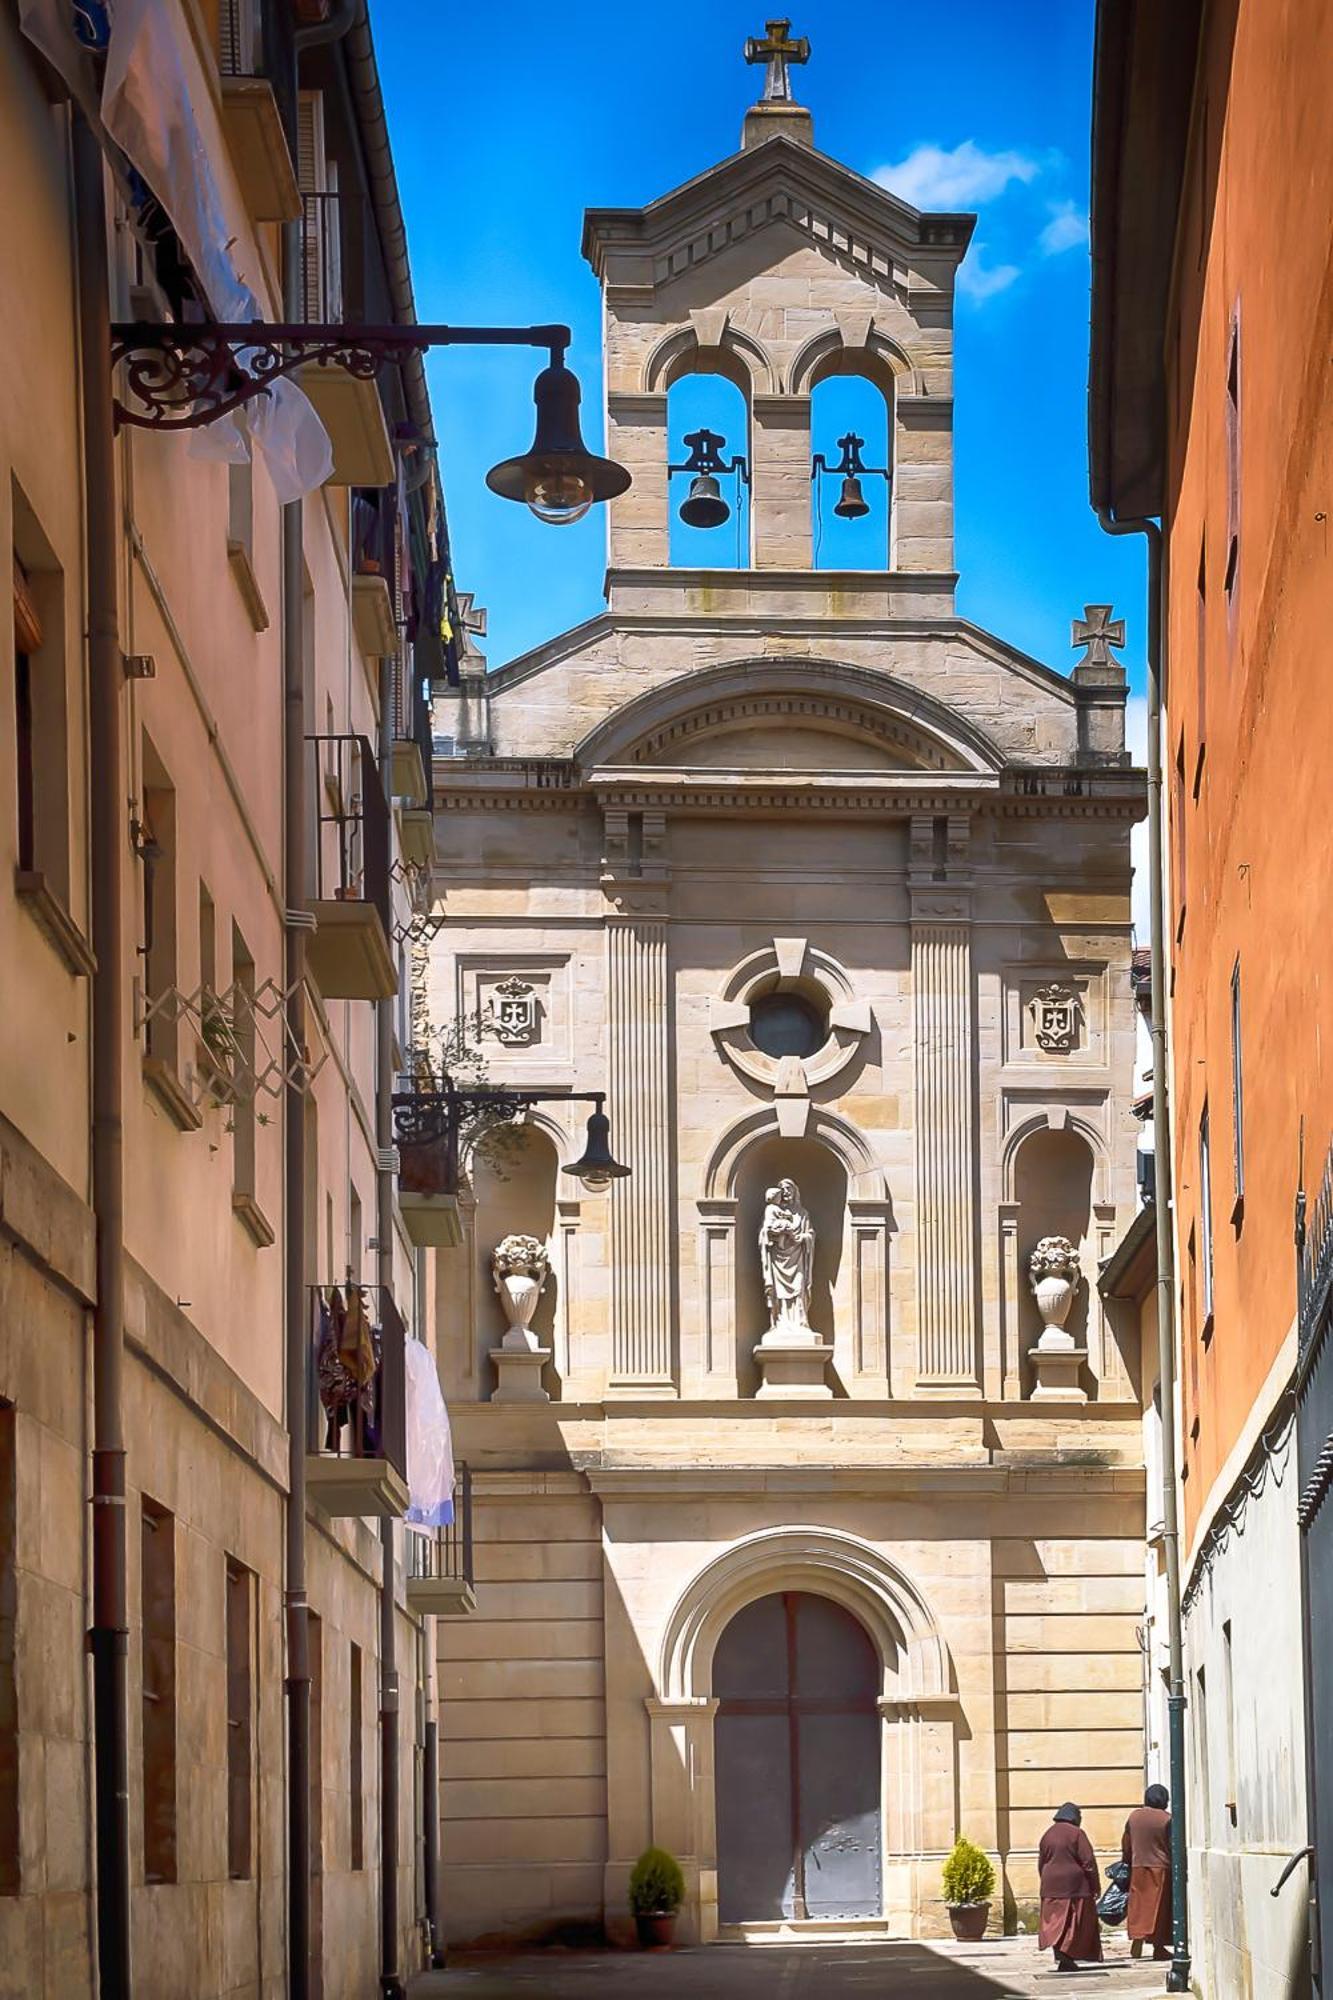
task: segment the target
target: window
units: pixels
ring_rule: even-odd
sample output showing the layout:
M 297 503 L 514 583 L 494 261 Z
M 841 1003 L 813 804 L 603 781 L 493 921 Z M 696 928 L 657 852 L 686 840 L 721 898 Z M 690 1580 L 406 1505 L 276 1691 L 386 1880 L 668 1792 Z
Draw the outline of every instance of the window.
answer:
M 359 1196 L 354 1186 L 349 1189 L 349 1212 L 347 1274 L 349 1280 L 359 1283 L 361 1276 L 363 1230 L 362 1205 Z
M 827 1034 L 826 1016 L 811 1001 L 798 993 L 781 991 L 762 996 L 751 1003 L 749 1027 L 751 1039 L 759 1050 L 772 1057 L 794 1056 L 800 1058 L 811 1056 L 823 1045 Z
M 298 98 L 298 180 L 302 202 L 302 294 L 305 320 L 314 323 L 337 323 L 343 319 L 342 230 L 337 164 L 327 157 L 323 93 L 303 90 Z
M 253 1650 L 252 1646 L 254 1578 L 252 1572 L 231 1557 L 226 1558 L 227 1774 L 228 1869 L 231 1879 L 249 1879 L 252 1873 L 253 1722 Z
M 20 1797 L 18 1759 L 18 1701 L 16 1671 L 17 1608 L 17 1500 L 15 1411 L 11 1404 L 0 1401 L 0 1895 L 17 1895 L 21 1888 Z
M 1205 1103 L 1199 1126 L 1198 1148 L 1199 1158 L 1200 1256 L 1199 1263 L 1202 1286 L 1201 1296 L 1203 1313 L 1202 1337 L 1206 1340 L 1210 1337 L 1214 1313 L 1214 1241 L 1213 1236 L 1209 1112 Z
M 1239 306 L 1238 302 L 1232 315 L 1229 338 L 1226 383 L 1226 479 L 1227 501 L 1227 549 L 1224 584 L 1229 610 L 1234 613 L 1238 590 L 1239 538 L 1240 519 L 1241 381 Z
M 176 793 L 147 735 L 143 738 L 143 791 L 136 843 L 140 860 L 142 897 L 141 950 L 145 999 L 148 1010 L 146 1029 L 146 1054 L 175 1071 L 178 1053 L 177 1010 L 170 997 L 177 982 L 178 953 L 176 898 Z
M 142 1746 L 144 1871 L 149 1883 L 168 1883 L 177 1880 L 176 1825 L 176 1632 L 174 1522 L 172 1515 L 144 1497 L 141 1515 Z
M 1176 940 L 1181 941 L 1185 922 L 1187 879 L 1185 813 L 1186 784 L 1185 777 L 1185 742 L 1183 728 L 1178 743 L 1172 774 L 1172 791 L 1169 836 L 1172 857 L 1176 906 Z
M 323 1656 L 322 1619 L 313 1612 L 307 1612 L 307 1619 L 310 1684 L 309 1709 L 310 1769 L 309 1773 L 310 1907 L 310 1960 L 312 2000 L 320 2000 L 323 1990 L 323 1878 L 325 1870 L 323 1835 L 324 1776 L 322 1746 L 323 1704 Z
M 1239 1225 L 1243 1215 L 1244 1193 L 1244 1103 L 1241 992 L 1241 961 L 1238 955 L 1232 970 L 1230 986 L 1230 1011 L 1233 1135 L 1233 1223 Z
M 253 462 L 247 458 L 244 462 L 229 464 L 228 469 L 228 506 L 227 551 L 229 564 L 241 593 L 251 624 L 256 631 L 264 631 L 270 622 L 266 604 L 254 569 Z
M 1206 597 L 1206 547 L 1201 537 L 1196 589 L 1196 748 L 1193 781 L 1193 796 L 1197 802 L 1200 793 L 1206 748 L 1207 710 Z
M 12 484 L 13 528 L 12 565 L 12 627 L 14 646 L 14 677 L 12 723 L 16 777 L 14 815 L 19 892 L 26 897 L 46 896 L 67 913 L 71 896 L 69 809 L 70 795 L 64 611 L 64 581 L 60 566 L 21 489 Z
M 41 650 L 42 626 L 26 573 L 15 555 L 14 564 L 15 718 L 17 854 L 19 870 L 27 872 L 36 867 L 35 806 L 35 735 L 33 715 L 33 656 Z
M 350 1644 L 349 1731 L 350 1857 L 352 1870 L 364 1869 L 363 1727 L 362 1652 L 358 1645 Z

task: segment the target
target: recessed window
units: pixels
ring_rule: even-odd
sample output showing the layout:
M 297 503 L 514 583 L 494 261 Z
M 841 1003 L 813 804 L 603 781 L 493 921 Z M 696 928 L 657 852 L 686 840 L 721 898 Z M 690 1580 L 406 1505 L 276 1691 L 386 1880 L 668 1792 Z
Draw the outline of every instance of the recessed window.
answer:
M 764 1053 L 775 1058 L 790 1056 L 801 1058 L 811 1056 L 822 1046 L 827 1034 L 826 1016 L 811 1001 L 796 993 L 779 992 L 766 995 L 753 1002 L 750 1009 L 750 1036 L 756 1047 Z

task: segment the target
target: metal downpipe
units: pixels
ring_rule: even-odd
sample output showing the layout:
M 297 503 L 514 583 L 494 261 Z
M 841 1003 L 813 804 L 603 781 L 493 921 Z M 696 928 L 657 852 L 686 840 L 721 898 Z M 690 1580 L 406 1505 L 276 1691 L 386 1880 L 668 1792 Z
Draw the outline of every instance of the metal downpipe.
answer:
M 399 1964 L 400 1701 L 394 1585 L 394 1531 L 392 1518 L 381 1520 L 382 1569 L 380 1611 L 381 1850 L 381 2000 L 405 2000 L 406 1992 Z M 377 1276 L 381 1300 L 393 1291 L 394 1175 L 388 1164 L 393 1148 L 393 999 L 382 999 L 376 1003 L 376 1140 L 379 1156 L 376 1189 Z M 387 796 L 392 796 L 393 708 L 393 663 L 380 659 L 379 765 Z
M 90 1640 L 93 1659 L 96 1894 L 98 1989 L 101 2000 L 128 2000 L 132 1992 L 128 1748 L 128 1649 L 126 1459 L 124 1431 L 124 1184 L 122 1102 L 125 1023 L 123 946 L 122 697 L 124 679 L 119 641 L 109 279 L 103 159 L 98 141 L 77 109 L 72 124 L 86 527 L 92 943 L 96 959 L 92 999 L 92 1195 L 96 1234 L 96 1299 L 93 1315 L 93 1612 Z
M 1148 669 L 1147 759 L 1150 902 L 1151 1018 L 1159 1383 L 1161 1400 L 1161 1459 L 1163 1540 L 1166 1568 L 1169 1659 L 1168 1738 L 1171 1802 L 1172 1912 L 1172 1959 L 1165 1990 L 1178 1994 L 1191 1990 L 1188 1906 L 1184 1679 L 1176 1451 L 1175 1294 L 1172 1187 L 1173 1177 L 1167 1064 L 1163 782 L 1161 751 L 1164 639 L 1162 574 L 1164 541 L 1159 523 L 1146 517 L 1115 520 L 1106 508 L 1096 510 L 1103 530 L 1112 535 L 1144 534 L 1148 553 L 1147 665 Z
M 288 1438 L 288 1493 L 285 1536 L 288 1776 L 288 1992 L 292 2000 L 307 2000 L 310 1993 L 310 1677 L 306 1547 L 307 1363 L 311 1324 L 306 1275 L 306 1096 L 303 1078 L 293 1070 L 284 1092 L 285 1391 Z M 284 981 L 289 1064 L 306 1047 L 305 940 L 306 856 L 303 503 L 299 500 L 282 507 L 282 614 L 284 837 Z M 300 224 L 289 223 L 282 228 L 284 311 L 289 318 L 300 315 Z

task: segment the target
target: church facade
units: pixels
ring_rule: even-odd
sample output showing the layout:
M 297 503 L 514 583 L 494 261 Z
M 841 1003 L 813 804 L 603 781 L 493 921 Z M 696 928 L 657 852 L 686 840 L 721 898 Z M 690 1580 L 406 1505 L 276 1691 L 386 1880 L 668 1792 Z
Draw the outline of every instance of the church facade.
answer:
M 1001 1873 L 992 1926 L 1035 1898 L 1035 1846 L 1056 1805 L 1073 1797 L 1104 1853 L 1143 1786 L 1143 1469 L 1138 1330 L 1098 1294 L 1096 1271 L 1136 1212 L 1129 836 L 1145 793 L 1124 749 L 1125 685 L 1105 607 L 1090 607 L 1080 664 L 1060 675 L 955 614 L 952 520 L 952 291 L 973 218 L 920 213 L 817 151 L 779 50 L 736 155 L 645 209 L 589 212 L 583 248 L 604 289 L 609 450 L 635 477 L 611 511 L 607 610 L 459 693 L 434 788 L 444 924 L 427 967 L 433 1014 L 477 1034 L 491 1082 L 554 1092 L 606 1089 L 613 1150 L 631 1172 L 594 1194 L 563 1171 L 582 1149 L 584 1105 L 544 1105 L 472 1163 L 462 1246 L 437 1253 L 439 1346 L 457 1445 L 475 1480 L 477 1615 L 439 1624 L 442 1847 L 448 1929 L 458 1939 L 628 1928 L 628 1871 L 650 1841 L 673 1851 L 686 1874 L 685 1937 L 876 1925 L 905 1936 L 947 1929 L 938 1870 L 960 1832 L 991 1852 Z M 886 406 L 891 498 L 879 567 L 813 566 L 811 403 L 821 382 L 850 376 L 874 387 Z M 743 397 L 745 480 L 742 560 L 730 569 L 671 561 L 672 391 L 694 376 L 722 376 Z

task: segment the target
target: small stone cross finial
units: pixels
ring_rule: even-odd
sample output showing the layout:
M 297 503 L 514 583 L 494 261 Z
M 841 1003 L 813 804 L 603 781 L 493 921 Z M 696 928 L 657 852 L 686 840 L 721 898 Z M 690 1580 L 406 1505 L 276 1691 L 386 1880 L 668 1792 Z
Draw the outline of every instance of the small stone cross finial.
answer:
M 793 38 L 789 36 L 790 19 L 771 19 L 766 22 L 765 38 L 748 38 L 745 45 L 745 59 L 748 64 L 764 63 L 767 68 L 762 103 L 792 103 L 793 99 L 788 63 L 803 65 L 809 60 L 810 44 L 806 37 Z
M 1112 656 L 1111 648 L 1124 646 L 1126 628 L 1124 619 L 1111 619 L 1112 605 L 1086 605 L 1084 618 L 1073 620 L 1071 627 L 1071 645 L 1086 647 L 1084 654 L 1075 666 L 1109 667 L 1120 665 Z

